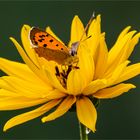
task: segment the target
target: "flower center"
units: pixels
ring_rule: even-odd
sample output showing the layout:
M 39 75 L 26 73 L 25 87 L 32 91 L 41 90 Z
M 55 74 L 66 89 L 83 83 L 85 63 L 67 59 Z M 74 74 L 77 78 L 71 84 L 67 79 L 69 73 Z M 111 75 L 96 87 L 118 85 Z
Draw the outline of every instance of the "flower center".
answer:
M 55 66 L 55 69 L 56 73 L 55 74 L 57 78 L 61 84 L 64 88 L 67 88 L 67 80 L 68 76 L 72 69 L 79 69 L 79 67 L 70 65 L 66 66 L 65 64 L 65 66 L 61 66 L 61 73 L 60 71 L 58 67 L 59 66 Z

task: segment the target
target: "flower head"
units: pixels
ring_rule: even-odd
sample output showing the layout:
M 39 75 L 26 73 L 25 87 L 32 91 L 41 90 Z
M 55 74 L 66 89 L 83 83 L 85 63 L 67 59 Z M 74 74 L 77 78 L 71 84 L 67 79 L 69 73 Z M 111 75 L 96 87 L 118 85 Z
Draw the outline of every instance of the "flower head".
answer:
M 29 36 L 30 26 L 24 25 L 21 31 L 21 39 L 23 44 L 23 48 L 19 44 L 14 38 L 10 38 L 14 44 L 25 63 L 26 64 L 11 61 L 0 57 L 0 66 L 1 70 L 5 72 L 9 76 L 4 76 L 0 78 L 0 110 L 13 110 L 25 108 L 41 104 L 40 107 L 25 113 L 19 115 L 14 117 L 7 121 L 5 125 L 3 130 L 5 131 L 10 128 L 28 121 L 40 116 L 44 115 L 41 119 L 43 123 L 49 121 L 53 120 L 61 116 L 67 112 L 73 105 L 76 105 L 76 110 L 77 116 L 79 121 L 94 132 L 97 118 L 97 114 L 96 109 L 94 105 L 91 100 L 91 98 L 104 99 L 113 98 L 118 96 L 128 91 L 132 88 L 136 88 L 133 84 L 127 83 L 121 83 L 123 82 L 139 74 L 140 74 L 140 63 L 129 65 L 130 61 L 128 59 L 139 40 L 140 34 L 135 31 L 130 31 L 130 26 L 127 27 L 122 31 L 113 47 L 109 52 L 105 40 L 105 33 L 101 33 L 100 20 L 100 15 L 98 15 L 96 19 L 93 20 L 89 27 L 88 31 L 83 35 L 85 40 L 80 43 L 77 54 L 79 60 L 77 65 L 77 69 L 69 66 L 65 66 L 65 68 L 54 61 L 49 61 L 41 57 L 39 57 L 31 46 L 30 41 L 28 37 Z M 70 41 L 68 47 L 70 48 L 73 42 L 79 41 L 84 32 L 84 27 L 78 16 L 75 16 L 72 22 L 71 30 L 71 34 Z M 49 27 L 45 30 L 63 44 L 63 42 L 51 31 Z M 46 112 L 57 106 L 55 111 L 46 116 L 45 115 Z M 89 38 L 87 37 L 92 36 Z

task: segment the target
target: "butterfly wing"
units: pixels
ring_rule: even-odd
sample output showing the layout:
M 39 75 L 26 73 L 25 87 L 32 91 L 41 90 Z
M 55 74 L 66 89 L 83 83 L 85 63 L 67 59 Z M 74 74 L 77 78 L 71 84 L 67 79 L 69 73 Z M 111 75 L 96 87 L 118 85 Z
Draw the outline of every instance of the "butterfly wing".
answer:
M 69 56 L 70 58 L 70 54 L 68 54 L 62 51 L 56 50 L 55 51 L 51 49 L 47 48 L 40 47 L 42 48 L 34 48 L 39 57 L 42 57 L 48 60 L 52 60 L 57 62 L 59 64 L 65 64 L 65 60 L 66 61 Z
M 36 52 L 39 56 L 39 57 L 43 57 L 48 60 L 51 60 L 55 61 L 60 64 L 63 64 L 64 62 L 70 55 L 68 48 L 52 36 L 46 32 L 38 28 L 34 27 L 30 30 L 30 35 L 29 35 L 31 42 L 32 47 L 34 48 Z

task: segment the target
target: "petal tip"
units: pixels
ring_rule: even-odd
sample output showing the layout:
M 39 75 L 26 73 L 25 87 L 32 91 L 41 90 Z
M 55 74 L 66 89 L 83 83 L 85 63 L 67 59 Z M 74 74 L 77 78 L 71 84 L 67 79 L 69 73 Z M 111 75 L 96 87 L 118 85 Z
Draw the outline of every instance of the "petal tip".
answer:
M 129 31 L 131 28 L 131 26 L 129 25 L 126 27 Z
M 9 128 L 6 127 L 6 124 L 3 128 L 3 132 L 6 132 Z
M 23 28 L 27 29 L 25 28 L 30 28 L 30 26 L 26 24 L 25 24 L 21 27 Z
M 13 37 L 9 37 L 10 40 L 14 40 L 14 38 Z
M 80 20 L 81 21 L 78 15 L 75 15 L 73 19 L 73 21 L 77 21 Z
M 15 38 L 11 37 L 8 38 L 13 42 L 11 43 L 15 44 L 16 41 Z
M 45 118 L 43 118 L 41 119 L 42 123 L 45 123 L 45 121 L 46 123 Z
M 21 36 L 27 33 L 28 34 L 31 28 L 29 25 L 24 24 L 22 27 L 21 32 Z
M 77 15 L 75 15 L 74 18 L 79 18 L 79 16 Z
M 101 14 L 97 15 L 97 19 L 100 23 L 101 19 L 101 15 L 99 15 Z
M 47 25 L 46 30 L 51 30 L 50 26 L 48 26 Z
M 136 88 L 136 86 L 135 85 L 131 85 L 132 88 Z

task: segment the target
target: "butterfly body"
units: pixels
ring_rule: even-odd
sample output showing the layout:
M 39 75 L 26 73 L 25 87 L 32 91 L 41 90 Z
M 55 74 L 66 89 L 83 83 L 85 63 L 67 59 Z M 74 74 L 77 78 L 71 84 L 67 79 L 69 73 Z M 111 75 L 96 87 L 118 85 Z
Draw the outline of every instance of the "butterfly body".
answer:
M 31 45 L 33 49 L 34 47 L 35 52 L 37 53 L 39 57 L 42 57 L 48 60 L 52 60 L 58 63 L 58 64 L 65 65 L 72 65 L 70 64 L 78 62 L 78 57 L 76 55 L 72 56 L 69 49 L 63 44 L 48 33 L 38 28 L 34 27 L 32 28 L 31 28 L 30 32 L 29 37 L 31 41 Z

